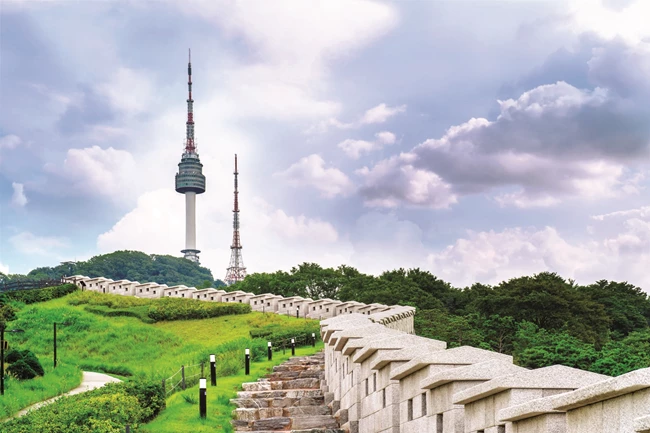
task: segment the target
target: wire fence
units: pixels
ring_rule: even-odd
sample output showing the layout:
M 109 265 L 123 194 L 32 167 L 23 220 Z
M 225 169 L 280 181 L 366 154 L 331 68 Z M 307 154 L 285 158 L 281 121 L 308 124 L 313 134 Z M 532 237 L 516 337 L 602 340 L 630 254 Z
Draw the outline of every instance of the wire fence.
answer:
M 162 385 L 167 398 L 176 392 L 184 390 L 198 384 L 200 378 L 206 378 L 205 374 L 206 362 L 201 362 L 196 364 L 186 366 L 182 365 L 180 369 L 171 376 L 162 380 Z M 311 334 L 306 333 L 297 335 L 294 337 L 280 340 L 271 343 L 272 350 L 276 352 L 282 351 L 284 353 L 292 348 L 292 338 L 296 348 L 302 346 L 315 345 L 316 337 Z
M 9 282 L 0 280 L 0 292 L 8 291 L 25 290 L 38 289 L 46 287 L 57 286 L 63 284 L 63 280 L 49 279 L 47 280 L 33 280 L 13 281 Z

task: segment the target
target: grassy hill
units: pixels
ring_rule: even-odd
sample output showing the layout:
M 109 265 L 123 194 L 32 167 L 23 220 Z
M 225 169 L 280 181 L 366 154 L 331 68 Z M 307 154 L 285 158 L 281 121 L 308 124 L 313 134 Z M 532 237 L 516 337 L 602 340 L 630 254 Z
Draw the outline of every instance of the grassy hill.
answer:
M 155 323 L 145 323 L 142 308 L 160 308 L 156 302 L 202 306 L 210 303 L 186 299 L 161 300 L 146 300 L 87 292 L 76 292 L 59 299 L 28 305 L 14 303 L 18 308 L 16 320 L 8 322 L 8 327 L 23 329 L 24 333 L 11 335 L 8 339 L 12 347 L 33 350 L 46 369 L 45 377 L 33 381 L 19 382 L 11 379 L 7 383 L 5 398 L 0 400 L 0 419 L 32 403 L 71 389 L 79 383 L 81 370 L 105 372 L 129 379 L 140 378 L 159 381 L 172 375 L 183 365 L 191 365 L 208 360 L 210 354 L 216 354 L 218 377 L 235 376 L 243 371 L 243 354 L 245 348 L 252 348 L 254 362 L 265 360 L 267 339 L 273 341 L 291 335 L 317 331 L 319 322 L 274 314 L 251 313 L 230 315 L 197 320 L 160 321 Z M 57 326 L 57 356 L 59 366 L 53 371 L 53 322 L 70 324 Z M 138 309 L 139 313 L 132 316 L 107 316 L 108 310 L 126 311 L 130 308 Z M 263 340 L 250 338 L 250 332 L 266 335 Z M 106 306 L 106 299 L 113 299 L 113 308 Z M 231 309 L 232 304 L 221 304 Z M 138 305 L 129 306 L 134 300 Z M 44 391 L 34 393 L 34 389 Z

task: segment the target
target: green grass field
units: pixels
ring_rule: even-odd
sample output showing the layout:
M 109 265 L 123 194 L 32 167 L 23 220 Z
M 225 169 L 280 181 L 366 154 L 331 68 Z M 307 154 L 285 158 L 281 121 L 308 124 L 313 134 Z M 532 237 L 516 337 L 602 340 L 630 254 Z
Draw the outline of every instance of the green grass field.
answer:
M 217 353 L 219 361 L 220 375 L 236 373 L 244 347 L 253 347 L 249 335 L 249 331 L 281 328 L 285 331 L 294 329 L 298 332 L 304 332 L 306 325 L 317 326 L 317 322 L 272 314 L 252 313 L 197 320 L 184 320 L 148 324 L 135 317 L 108 317 L 86 311 L 83 305 L 70 305 L 68 300 L 77 294 L 73 294 L 62 298 L 21 307 L 17 320 L 11 322 L 9 327 L 24 329 L 24 333 L 11 335 L 8 339 L 12 347 L 32 350 L 46 369 L 46 376 L 39 380 L 21 383 L 10 379 L 5 396 L 0 402 L 0 417 L 12 414 L 23 407 L 69 390 L 80 382 L 80 370 L 105 372 L 120 377 L 140 376 L 158 380 L 171 376 L 183 365 L 191 365 L 208 359 L 210 353 Z M 53 346 L 53 322 L 70 322 L 69 326 L 57 326 L 57 351 L 58 365 L 56 373 L 52 373 Z M 30 386 L 40 387 L 39 391 L 29 390 Z M 173 395 L 170 402 L 179 397 Z

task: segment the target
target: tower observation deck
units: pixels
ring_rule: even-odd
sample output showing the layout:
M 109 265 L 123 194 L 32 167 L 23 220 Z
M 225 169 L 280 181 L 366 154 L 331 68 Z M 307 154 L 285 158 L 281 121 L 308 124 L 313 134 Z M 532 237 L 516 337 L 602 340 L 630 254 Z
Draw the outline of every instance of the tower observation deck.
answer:
M 205 192 L 206 180 L 202 172 L 203 165 L 200 161 L 196 148 L 194 136 L 193 104 L 192 93 L 192 86 L 191 51 L 188 63 L 188 89 L 189 95 L 187 101 L 187 115 L 185 148 L 182 156 L 181 161 L 178 165 L 179 171 L 175 176 L 175 190 L 179 193 L 184 194 L 186 199 L 186 238 L 185 249 L 181 250 L 185 258 L 197 263 L 199 263 L 199 259 L 198 255 L 200 251 L 196 249 L 196 217 L 195 213 L 196 205 L 196 194 L 201 194 Z

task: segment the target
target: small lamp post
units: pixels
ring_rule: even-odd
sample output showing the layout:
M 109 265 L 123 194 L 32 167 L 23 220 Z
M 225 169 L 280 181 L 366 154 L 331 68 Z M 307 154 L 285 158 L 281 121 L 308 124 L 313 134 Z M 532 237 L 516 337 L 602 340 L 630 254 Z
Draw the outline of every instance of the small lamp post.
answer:
M 297 320 L 299 318 L 300 308 L 298 305 L 296 308 L 296 316 Z
M 211 356 L 210 354 L 210 365 L 211 383 L 212 387 L 217 385 L 216 370 L 216 357 L 213 353 Z
M 57 323 L 55 321 L 53 324 L 53 365 L 55 369 L 57 365 Z M 63 322 L 58 324 L 64 326 L 68 326 L 72 323 L 67 322 Z
M 250 349 L 246 348 L 248 349 L 245 349 L 245 375 L 249 375 L 250 373 Z
M 267 350 L 268 360 L 271 361 L 272 359 L 272 343 L 269 341 L 267 344 L 268 348 Z
M 21 329 L 17 329 L 7 330 L 4 321 L 0 325 L 0 395 L 4 395 L 4 380 L 5 376 L 4 365 L 4 351 L 5 345 L 4 334 L 5 332 L 12 333 L 21 333 L 25 331 Z
M 207 398 L 206 400 L 207 389 L 206 378 L 200 378 L 199 382 L 199 400 L 200 418 L 206 418 L 207 408 Z
M 295 356 L 295 340 L 293 337 L 291 340 L 291 344 L 292 356 Z

